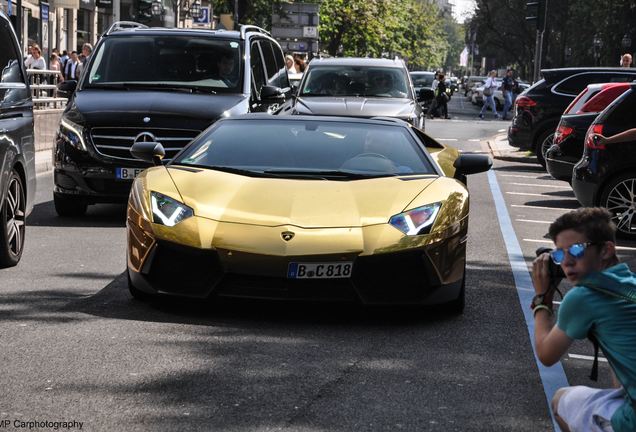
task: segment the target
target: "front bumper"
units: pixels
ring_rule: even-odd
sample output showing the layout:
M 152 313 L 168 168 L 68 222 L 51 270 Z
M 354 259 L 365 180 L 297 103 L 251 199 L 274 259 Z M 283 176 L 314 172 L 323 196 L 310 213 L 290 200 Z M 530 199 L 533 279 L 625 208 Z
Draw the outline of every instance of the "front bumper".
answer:
M 335 242 L 325 239 L 317 241 L 314 254 L 305 244 L 294 252 L 282 253 L 278 251 L 242 251 L 240 246 L 223 245 L 221 241 L 213 247 L 195 247 L 155 238 L 151 232 L 153 225 L 145 221 L 129 208 L 128 227 L 128 273 L 136 289 L 153 294 L 164 294 L 197 298 L 224 297 L 236 297 L 299 300 L 350 301 L 366 304 L 442 304 L 456 299 L 460 294 L 465 265 L 467 220 L 442 235 L 420 236 L 419 243 L 413 243 L 408 247 L 398 241 L 393 247 L 378 248 L 377 253 L 367 254 L 354 248 L 326 246 Z M 352 277 L 337 279 L 287 279 L 288 264 L 295 262 L 336 262 L 353 261 Z M 280 229 L 244 226 L 245 231 L 241 241 L 252 238 L 255 245 L 261 241 L 255 233 L 259 229 L 279 236 Z M 299 242 L 303 241 L 303 230 L 296 227 L 282 227 L 296 231 Z M 368 227 L 379 233 L 384 226 Z M 395 229 L 398 237 L 405 238 Z

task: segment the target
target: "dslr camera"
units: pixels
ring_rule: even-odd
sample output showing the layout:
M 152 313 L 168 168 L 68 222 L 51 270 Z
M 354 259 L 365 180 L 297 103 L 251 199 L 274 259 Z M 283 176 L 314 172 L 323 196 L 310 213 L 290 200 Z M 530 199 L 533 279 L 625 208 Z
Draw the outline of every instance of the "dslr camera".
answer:
M 559 285 L 560 281 L 566 277 L 560 265 L 555 264 L 550 258 L 548 265 L 551 287 L 555 287 L 555 288 Z M 553 249 L 546 247 L 539 247 L 535 252 L 537 257 L 544 253 L 550 253 Z

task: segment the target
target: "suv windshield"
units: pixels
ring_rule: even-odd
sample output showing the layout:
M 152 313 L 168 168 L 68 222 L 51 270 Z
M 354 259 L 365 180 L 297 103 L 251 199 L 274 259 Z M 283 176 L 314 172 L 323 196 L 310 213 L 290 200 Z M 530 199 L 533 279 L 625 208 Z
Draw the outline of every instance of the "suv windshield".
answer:
M 400 68 L 344 66 L 316 66 L 309 68 L 309 73 L 300 92 L 300 96 L 363 96 L 405 98 L 411 98 L 405 71 Z
M 403 126 L 312 120 L 242 120 L 224 120 L 197 138 L 183 153 L 173 160 L 170 164 L 186 165 L 250 175 L 267 175 L 275 177 L 293 177 L 348 180 L 372 177 L 414 174 L 435 174 L 435 170 L 428 160 L 423 149 Z
M 412 82 L 415 87 L 431 87 L 436 76 L 432 73 L 423 74 L 419 73 L 411 73 Z
M 163 88 L 176 88 L 208 90 L 212 92 L 240 92 L 242 88 L 241 47 L 238 41 L 174 35 L 167 36 L 128 35 L 124 37 L 109 37 L 99 46 L 89 72 L 88 81 L 84 82 L 84 88 L 132 87 Z

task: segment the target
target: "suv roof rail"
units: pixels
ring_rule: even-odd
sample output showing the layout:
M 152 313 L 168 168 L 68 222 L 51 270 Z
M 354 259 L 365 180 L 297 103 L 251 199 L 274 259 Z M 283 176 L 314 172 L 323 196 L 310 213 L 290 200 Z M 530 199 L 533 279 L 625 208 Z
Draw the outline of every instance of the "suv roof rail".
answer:
M 399 124 L 403 124 L 407 123 L 408 124 L 405 120 L 398 118 L 382 116 L 375 116 L 370 118 L 372 120 L 377 120 L 390 122 Z
M 249 31 L 253 31 L 258 32 L 271 36 L 270 32 L 267 31 L 262 28 L 255 25 L 240 25 L 240 38 L 244 38 L 246 33 Z
M 124 30 L 135 29 L 146 29 L 150 27 L 136 22 L 130 21 L 117 21 L 112 24 L 104 34 L 105 37 L 115 32 Z

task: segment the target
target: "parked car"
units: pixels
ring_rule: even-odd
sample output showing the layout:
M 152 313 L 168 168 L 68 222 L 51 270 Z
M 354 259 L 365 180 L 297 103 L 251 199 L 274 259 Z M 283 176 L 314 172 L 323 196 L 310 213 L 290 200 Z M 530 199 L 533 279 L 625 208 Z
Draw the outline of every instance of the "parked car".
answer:
M 541 150 L 543 142 L 555 131 L 563 111 L 578 94 L 589 84 L 611 82 L 630 82 L 636 79 L 636 69 L 618 68 L 566 68 L 542 70 L 543 78 L 521 94 L 516 98 L 514 116 L 511 125 L 508 129 L 508 141 L 511 146 L 535 151 L 540 164 L 545 166 L 544 154 Z
M 290 100 L 292 95 L 283 53 L 279 45 L 266 31 L 254 26 L 241 26 L 240 31 L 216 31 L 189 29 L 150 28 L 140 25 L 136 28 L 119 28 L 117 22 L 99 41 L 76 89 L 74 80 L 61 83 L 75 91 L 62 116 L 54 150 L 54 202 L 57 213 L 62 216 L 82 215 L 90 204 L 105 202 L 126 202 L 133 179 L 150 164 L 131 157 L 130 149 L 135 142 L 163 142 L 168 161 L 202 131 L 220 118 L 251 112 L 277 113 Z
M 419 128 L 424 128 L 425 114 L 416 96 L 410 77 L 403 60 L 397 59 L 357 58 L 327 58 L 312 60 L 305 71 L 298 94 L 290 109 L 290 114 L 366 117 L 384 116 L 402 119 Z
M 571 182 L 573 166 L 582 158 L 585 137 L 590 125 L 596 118 L 599 112 L 603 111 L 610 103 L 631 87 L 629 83 L 590 84 L 568 107 L 562 116 L 553 138 L 552 144 L 545 154 L 547 172 L 556 179 Z
M 435 72 L 421 71 L 412 71 L 410 75 L 416 95 L 424 108 L 428 108 L 428 107 L 435 96 L 432 87 L 433 82 L 435 79 Z
M 305 116 L 268 116 L 255 114 L 221 120 L 198 137 L 170 163 L 146 170 L 134 183 L 128 207 L 128 281 L 131 294 L 140 299 L 159 294 L 195 297 L 237 297 L 336 300 L 376 304 L 413 304 L 442 305 L 456 314 L 464 309 L 464 286 L 469 208 L 469 195 L 464 176 L 488 170 L 492 163 L 487 155 L 464 154 L 438 143 L 413 126 L 396 119 L 371 119 Z M 146 160 L 159 160 L 164 151 L 159 144 L 136 143 L 132 152 Z
M 0 78 L 0 268 L 18 265 L 24 249 L 27 217 L 32 210 L 36 188 L 33 107 L 27 75 L 23 62 L 18 40 L 8 17 L 0 10 L 0 51 L 0 64 L 2 68 Z
M 478 86 L 484 84 L 487 79 L 487 77 L 483 76 L 469 76 L 466 80 L 464 86 L 464 96 L 468 98 L 470 100 L 472 95 L 471 92 L 472 88 L 476 85 Z
M 485 82 L 478 86 L 474 86 L 471 92 L 471 103 L 475 105 L 483 105 L 484 101 L 483 97 L 483 93 L 485 84 Z M 502 82 L 500 79 L 496 79 L 496 89 L 493 94 L 498 109 L 503 106 L 503 96 L 501 96 L 501 91 L 498 99 L 496 96 L 496 92 L 501 88 Z
M 592 123 L 585 137 L 585 146 L 582 158 L 573 168 L 572 187 L 577 199 L 584 206 L 601 206 L 606 208 L 613 214 L 618 234 L 632 239 L 636 238 L 636 172 L 636 139 L 628 142 L 605 144 L 599 143 L 595 138 L 596 133 L 608 137 L 636 127 L 636 83 L 631 83 L 630 89 L 626 91 L 601 112 Z
M 459 91 L 459 81 L 457 77 L 451 77 L 446 80 L 447 87 L 451 89 L 452 94 Z

